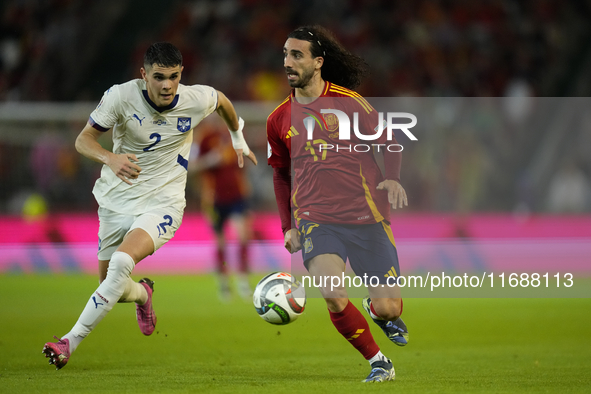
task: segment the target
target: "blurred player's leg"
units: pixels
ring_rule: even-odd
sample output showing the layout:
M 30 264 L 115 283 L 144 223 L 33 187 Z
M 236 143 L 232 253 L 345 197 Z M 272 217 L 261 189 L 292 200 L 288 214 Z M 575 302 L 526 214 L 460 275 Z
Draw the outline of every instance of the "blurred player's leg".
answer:
M 208 215 L 215 234 L 216 244 L 216 254 L 215 258 L 216 264 L 216 271 L 218 279 L 218 294 L 220 301 L 226 303 L 230 301 L 232 296 L 230 286 L 229 275 L 226 257 L 226 241 L 224 233 L 224 228 L 226 220 L 228 219 L 229 213 L 225 206 L 214 205 L 209 210 Z
M 244 244 L 239 246 L 240 250 L 240 265 L 239 270 L 237 274 L 237 290 L 241 298 L 248 301 L 252 299 L 252 291 L 249 283 L 248 276 L 249 271 L 248 266 L 248 244 Z
M 225 238 L 223 232 L 223 227 L 219 228 L 216 226 L 214 227 L 216 239 L 216 270 L 218 275 L 219 291 L 219 297 L 222 302 L 229 302 L 231 298 L 231 291 L 230 287 L 228 269 L 226 261 L 225 248 L 226 243 Z
M 233 217 L 233 224 L 237 232 L 239 240 L 239 264 L 237 278 L 237 289 L 240 297 L 247 301 L 250 301 L 252 297 L 252 291 L 248 280 L 249 266 L 249 262 L 248 253 L 250 237 L 250 226 L 246 214 L 241 213 Z

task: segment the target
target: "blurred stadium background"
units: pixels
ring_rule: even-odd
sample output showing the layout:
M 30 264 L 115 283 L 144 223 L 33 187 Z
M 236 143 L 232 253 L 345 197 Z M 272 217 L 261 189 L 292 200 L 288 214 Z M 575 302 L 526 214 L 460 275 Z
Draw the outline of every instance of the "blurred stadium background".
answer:
M 165 40 L 175 43 L 184 52 L 183 84 L 208 84 L 226 93 L 247 123 L 246 134 L 259 159 L 259 166 L 246 165 L 251 186 L 253 283 L 270 270 L 290 268 L 291 259 L 283 247 L 270 170 L 266 163 L 265 118 L 289 93 L 282 65 L 282 48 L 287 34 L 299 25 L 318 23 L 330 28 L 347 47 L 367 60 L 373 73 L 358 89 L 366 97 L 396 97 L 404 105 L 420 100 L 416 144 L 404 139 L 402 181 L 409 197 L 409 207 L 391 216 L 403 273 L 526 272 L 574 272 L 574 286 L 561 293 L 542 286 L 534 294 L 504 291 L 499 297 L 533 297 L 528 299 L 497 299 L 477 288 L 452 300 L 449 293 L 431 294 L 433 299 L 406 297 L 404 316 L 414 338 L 405 349 L 397 349 L 371 324 L 377 342 L 396 363 L 398 392 L 589 392 L 590 383 L 591 171 L 591 2 L 587 0 L 297 0 L 0 0 L 0 353 L 0 392 L 44 392 L 58 386 L 61 392 L 233 392 L 257 393 L 285 391 L 357 393 L 384 389 L 359 385 L 368 368 L 328 323 L 324 301 L 310 298 L 304 315 L 293 325 L 276 327 L 259 320 L 250 304 L 237 299 L 223 305 L 218 301 L 214 276 L 215 246 L 213 234 L 201 210 L 202 185 L 198 174 L 189 174 L 186 216 L 174 239 L 134 269 L 135 280 L 147 274 L 157 281 L 158 332 L 146 339 L 138 332 L 132 305 L 115 308 L 65 368 L 56 373 L 39 354 L 43 343 L 71 328 L 96 281 L 97 207 L 91 191 L 101 167 L 77 154 L 73 141 L 108 87 L 138 77 L 144 51 L 151 42 Z M 236 265 L 237 243 L 230 241 L 229 264 Z M 219 127 L 214 118 L 202 127 Z M 112 145 L 106 135 L 101 141 L 107 148 Z
M 409 196 L 409 207 L 395 214 L 393 225 L 395 238 L 409 238 L 409 249 L 400 241 L 401 267 L 419 270 L 438 265 L 461 268 L 467 260 L 474 267 L 508 258 L 488 252 L 478 255 L 464 250 L 466 239 L 481 242 L 523 239 L 508 255 L 534 260 L 544 257 L 550 265 L 570 250 L 582 272 L 589 269 L 591 226 L 591 116 L 588 111 L 591 88 L 591 4 L 587 1 L 532 0 L 358 1 L 305 0 L 290 2 L 243 0 L 170 0 L 165 3 L 152 0 L 5 0 L 0 3 L 0 256 L 0 272 L 33 272 L 94 271 L 97 228 L 96 205 L 91 190 L 101 166 L 83 158 L 74 150 L 74 140 L 107 87 L 138 77 L 144 51 L 151 41 L 170 41 L 180 48 L 184 56 L 183 84 L 208 84 L 227 94 L 247 122 L 246 134 L 261 164 L 247 167 L 252 193 L 254 244 L 252 258 L 256 271 L 289 266 L 289 258 L 282 249 L 270 168 L 266 164 L 265 120 L 289 92 L 282 66 L 282 47 L 287 34 L 299 25 L 318 23 L 330 28 L 349 49 L 367 59 L 372 74 L 357 90 L 366 97 L 440 97 L 444 112 L 452 97 L 496 97 L 491 109 L 463 128 L 461 116 L 435 125 L 404 155 L 402 179 Z M 200 183 L 197 175 L 189 175 L 186 218 L 175 239 L 141 266 L 149 272 L 207 272 L 213 268 L 213 236 L 200 210 Z M 449 243 L 449 253 L 419 254 L 434 239 Z M 101 139 L 108 148 L 109 138 Z

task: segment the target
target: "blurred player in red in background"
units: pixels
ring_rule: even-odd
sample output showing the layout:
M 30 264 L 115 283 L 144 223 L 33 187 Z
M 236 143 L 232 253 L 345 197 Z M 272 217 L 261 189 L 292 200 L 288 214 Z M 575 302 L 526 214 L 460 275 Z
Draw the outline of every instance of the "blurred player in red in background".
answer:
M 313 277 L 342 277 L 347 259 L 357 276 L 377 277 L 383 283 L 391 277 L 397 278 L 400 274 L 396 248 L 389 224 L 390 207 L 401 208 L 407 204 L 406 194 L 400 183 L 401 153 L 382 150 L 385 167 L 385 176 L 381 173 L 372 150 L 360 152 L 346 149 L 349 143 L 363 142 L 357 135 L 341 141 L 338 125 L 334 118 L 321 114 L 322 109 L 337 109 L 350 115 L 353 111 L 359 115 L 359 127 L 365 135 L 375 134 L 374 129 L 379 122 L 377 111 L 362 97 L 351 89 L 359 85 L 367 66 L 363 60 L 347 51 L 326 29 L 316 26 L 306 26 L 290 33 L 283 49 L 285 70 L 289 84 L 293 89 L 289 97 L 271 113 L 267 120 L 268 162 L 273 168 L 273 178 L 286 249 L 292 254 L 302 249 L 304 265 Z M 382 354 L 371 333 L 367 322 L 359 310 L 349 301 L 346 287 L 318 287 L 327 304 L 331 321 L 340 334 L 368 360 L 372 369 L 365 382 L 380 382 L 394 379 L 395 373 L 392 362 Z M 402 310 L 402 299 L 396 290 L 384 286 L 368 288 L 369 294 L 363 301 L 363 308 L 394 344 L 401 346 L 407 345 L 408 332 L 400 317 Z M 397 144 L 395 140 L 387 141 L 383 132 L 376 142 Z M 291 182 L 291 170 L 294 174 L 293 188 Z M 342 148 L 326 150 L 328 146 Z
M 225 234 L 226 223 L 230 220 L 238 237 L 239 244 L 238 253 L 238 274 L 236 278 L 237 293 L 245 300 L 251 300 L 252 293 L 248 280 L 249 267 L 248 252 L 248 244 L 251 238 L 248 208 L 248 198 L 250 191 L 246 173 L 235 166 L 235 153 L 227 131 L 210 123 L 202 128 L 196 139 L 198 146 L 195 168 L 200 172 L 202 184 L 201 203 L 203 211 L 208 216 L 216 237 L 216 270 L 219 276 L 220 296 L 221 301 L 229 301 L 232 295 L 227 260 L 227 240 Z

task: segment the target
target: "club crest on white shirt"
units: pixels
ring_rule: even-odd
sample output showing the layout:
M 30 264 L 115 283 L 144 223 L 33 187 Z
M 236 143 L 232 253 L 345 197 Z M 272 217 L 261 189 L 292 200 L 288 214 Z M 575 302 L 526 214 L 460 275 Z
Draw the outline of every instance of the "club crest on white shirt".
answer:
M 178 120 L 177 125 L 177 129 L 181 132 L 183 133 L 191 129 L 191 118 L 189 117 L 179 117 Z

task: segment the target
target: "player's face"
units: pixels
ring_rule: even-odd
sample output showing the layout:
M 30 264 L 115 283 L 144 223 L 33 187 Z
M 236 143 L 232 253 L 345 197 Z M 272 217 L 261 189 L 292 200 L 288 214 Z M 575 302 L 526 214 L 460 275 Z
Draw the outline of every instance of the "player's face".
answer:
M 176 94 L 180 80 L 183 67 L 179 65 L 174 67 L 164 67 L 154 64 L 150 67 L 140 69 L 143 78 L 146 82 L 148 94 L 153 103 L 159 107 L 163 107 L 171 104 Z
M 321 62 L 319 62 L 319 58 L 313 58 L 310 49 L 311 44 L 307 41 L 292 38 L 288 38 L 284 46 L 284 66 L 287 76 L 289 85 L 293 88 L 305 88 L 310 82 L 316 71 L 320 71 Z

